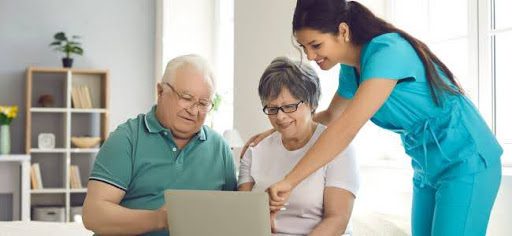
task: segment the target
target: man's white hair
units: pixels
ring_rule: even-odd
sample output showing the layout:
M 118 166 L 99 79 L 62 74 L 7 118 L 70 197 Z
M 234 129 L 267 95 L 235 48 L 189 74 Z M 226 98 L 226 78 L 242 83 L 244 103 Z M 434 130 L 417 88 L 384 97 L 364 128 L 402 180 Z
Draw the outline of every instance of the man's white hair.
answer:
M 216 91 L 216 81 L 212 70 L 210 65 L 207 60 L 200 56 L 195 54 L 190 54 L 186 55 L 179 56 L 169 61 L 166 67 L 165 73 L 162 78 L 162 82 L 168 82 L 172 84 L 171 82 L 175 80 L 176 71 L 180 68 L 187 66 L 191 66 L 195 70 L 200 73 L 204 75 L 205 80 L 209 81 L 214 91 Z

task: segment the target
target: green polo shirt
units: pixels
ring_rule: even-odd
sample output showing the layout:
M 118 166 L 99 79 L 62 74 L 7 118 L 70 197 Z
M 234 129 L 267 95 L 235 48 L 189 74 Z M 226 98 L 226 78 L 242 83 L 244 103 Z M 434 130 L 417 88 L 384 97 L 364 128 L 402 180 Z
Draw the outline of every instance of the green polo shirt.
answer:
M 206 126 L 202 126 L 200 130 L 182 150 L 178 148 L 169 129 L 162 127 L 155 115 L 156 105 L 146 114 L 139 114 L 136 119 L 131 119 L 117 127 L 102 146 L 98 154 L 89 179 L 104 182 L 127 192 L 119 205 L 133 209 L 148 209 L 152 210 L 160 208 L 164 203 L 164 190 L 171 189 L 223 190 L 232 191 L 236 189 L 235 166 L 229 146 L 218 133 Z M 168 235 L 165 231 L 153 235 Z

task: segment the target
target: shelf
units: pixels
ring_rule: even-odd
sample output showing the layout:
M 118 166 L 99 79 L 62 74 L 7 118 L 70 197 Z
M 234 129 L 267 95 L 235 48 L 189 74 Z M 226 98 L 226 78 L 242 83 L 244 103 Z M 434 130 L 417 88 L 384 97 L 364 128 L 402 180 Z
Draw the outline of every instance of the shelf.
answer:
M 29 111 L 36 113 L 64 113 L 68 111 L 72 112 L 73 113 L 107 113 L 107 109 L 99 108 L 88 109 L 72 108 L 53 108 L 37 107 L 33 107 L 29 109 L 31 110 Z
M 87 188 L 82 188 L 78 189 L 70 189 L 70 193 L 85 193 L 87 192 Z
M 107 109 L 97 108 L 89 109 L 73 108 L 71 110 L 72 113 L 106 113 L 107 111 Z
M 74 153 L 95 153 L 99 152 L 99 148 L 73 148 L 69 150 L 71 151 L 69 152 Z
M 57 193 L 66 193 L 66 189 L 64 188 L 44 188 L 42 189 L 31 189 L 31 193 L 34 194 L 40 194 Z
M 46 149 L 33 148 L 29 150 L 31 151 L 29 152 L 34 153 L 65 153 L 67 149 L 63 148 Z
M 83 204 L 87 192 L 86 185 L 89 173 L 93 167 L 95 157 L 99 150 L 99 145 L 89 148 L 77 148 L 71 142 L 71 138 L 75 136 L 99 137 L 105 141 L 109 134 L 109 71 L 100 69 L 85 69 L 54 67 L 36 67 L 27 67 L 26 80 L 26 120 L 25 150 L 27 154 L 32 154 L 31 164 L 38 163 L 44 188 L 40 189 L 27 190 L 29 201 L 27 201 L 28 207 L 40 205 L 62 205 L 65 209 L 65 222 L 72 221 L 72 208 Z M 50 133 L 55 135 L 55 149 L 40 149 L 38 145 L 40 133 Z M 73 91 L 75 87 L 87 88 L 85 97 L 87 105 L 77 107 L 88 107 L 87 109 L 74 107 Z M 74 166 L 78 167 L 81 185 L 72 185 L 79 188 L 71 188 L 71 176 L 73 171 L 73 180 L 77 177 Z M 39 101 L 42 98 L 46 99 L 48 95 L 53 97 L 52 107 L 43 107 Z M 75 90 L 75 99 L 79 100 L 84 97 L 78 97 Z
M 65 113 L 67 110 L 67 108 L 53 108 L 37 107 L 34 107 L 30 108 L 31 113 L 32 112 L 47 113 Z
M 16 154 L 1 154 L 0 157 L 0 162 L 15 162 L 30 161 L 31 158 L 30 155 Z
M 73 73 L 82 74 L 103 74 L 108 73 L 108 70 L 88 69 L 67 68 L 57 67 L 30 67 L 29 66 L 28 71 L 32 73 L 36 72 L 47 73 L 66 73 L 69 71 Z

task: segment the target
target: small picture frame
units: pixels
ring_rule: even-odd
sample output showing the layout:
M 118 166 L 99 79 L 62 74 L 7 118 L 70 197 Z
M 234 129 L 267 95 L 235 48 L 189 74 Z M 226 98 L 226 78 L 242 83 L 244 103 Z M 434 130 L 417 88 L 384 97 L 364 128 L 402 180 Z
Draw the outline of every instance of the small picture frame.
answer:
M 55 147 L 55 135 L 51 133 L 40 133 L 38 136 L 38 148 L 41 149 L 54 149 Z

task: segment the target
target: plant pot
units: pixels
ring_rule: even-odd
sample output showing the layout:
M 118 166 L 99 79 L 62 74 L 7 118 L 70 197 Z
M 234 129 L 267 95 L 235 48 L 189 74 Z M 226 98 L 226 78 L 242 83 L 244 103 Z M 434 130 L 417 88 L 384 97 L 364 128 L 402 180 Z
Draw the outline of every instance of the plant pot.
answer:
M 71 68 L 73 63 L 73 59 L 71 58 L 62 58 L 63 66 L 63 67 L 67 68 Z

